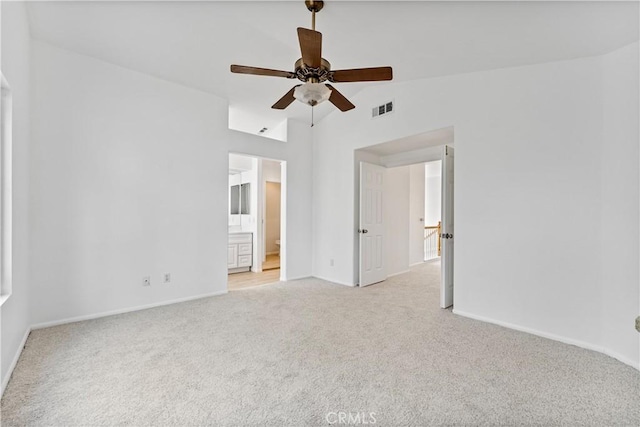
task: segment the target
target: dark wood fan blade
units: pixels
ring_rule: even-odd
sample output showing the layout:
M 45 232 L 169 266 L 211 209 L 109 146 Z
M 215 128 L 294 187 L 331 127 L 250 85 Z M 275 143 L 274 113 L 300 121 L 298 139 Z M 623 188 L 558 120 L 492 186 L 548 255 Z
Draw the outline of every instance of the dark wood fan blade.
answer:
M 355 108 L 355 105 L 351 103 L 351 102 L 332 86 L 328 84 L 325 85 L 331 90 L 331 94 L 328 100 L 335 105 L 339 109 L 344 112 Z
M 294 94 L 294 90 L 301 85 L 296 85 L 289 91 L 270 108 L 277 109 L 278 109 L 282 110 L 288 107 L 295 99 L 293 95 Z
M 393 76 L 392 67 L 376 67 L 374 68 L 353 69 L 343 70 L 336 70 L 331 72 L 329 78 L 330 82 L 352 82 L 375 81 L 381 81 L 392 80 Z
M 298 34 L 303 63 L 307 66 L 313 68 L 317 68 L 321 66 L 322 35 L 320 32 L 315 31 L 304 28 L 297 28 Z
M 291 78 L 296 78 L 296 74 L 292 72 L 269 69 L 248 66 L 236 65 L 231 65 L 230 70 L 233 73 L 256 75 Z

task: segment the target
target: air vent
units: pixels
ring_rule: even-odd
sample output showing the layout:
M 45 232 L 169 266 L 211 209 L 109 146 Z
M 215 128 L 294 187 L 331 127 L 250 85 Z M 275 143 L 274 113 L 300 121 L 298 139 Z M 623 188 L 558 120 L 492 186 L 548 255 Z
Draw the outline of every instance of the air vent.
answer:
M 372 108 L 372 118 L 378 117 L 384 115 L 392 113 L 394 110 L 394 105 L 393 101 L 390 101 L 386 103 Z

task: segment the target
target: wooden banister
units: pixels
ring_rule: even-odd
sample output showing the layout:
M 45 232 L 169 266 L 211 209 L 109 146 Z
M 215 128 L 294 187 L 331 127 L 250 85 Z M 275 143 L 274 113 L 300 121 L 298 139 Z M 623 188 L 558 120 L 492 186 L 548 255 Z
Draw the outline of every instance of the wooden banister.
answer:
M 441 222 L 440 220 L 436 226 L 425 226 L 424 229 L 427 230 L 433 230 L 430 232 L 426 233 L 425 240 L 434 235 L 437 230 L 438 235 L 437 250 L 438 256 L 441 256 Z

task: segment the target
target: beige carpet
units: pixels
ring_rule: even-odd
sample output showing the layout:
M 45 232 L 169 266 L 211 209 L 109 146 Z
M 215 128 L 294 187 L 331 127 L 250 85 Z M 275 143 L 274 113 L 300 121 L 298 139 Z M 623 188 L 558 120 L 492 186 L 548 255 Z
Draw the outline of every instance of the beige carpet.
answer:
M 350 288 L 313 279 L 278 284 L 201 300 L 68 325 L 33 332 L 2 401 L 2 426 L 29 425 L 87 426 L 92 425 L 321 425 L 336 420 L 334 412 L 373 415 L 378 426 L 422 425 L 640 425 L 640 373 L 604 355 L 457 316 L 438 308 L 438 264 L 425 264 L 406 274 L 367 288 Z

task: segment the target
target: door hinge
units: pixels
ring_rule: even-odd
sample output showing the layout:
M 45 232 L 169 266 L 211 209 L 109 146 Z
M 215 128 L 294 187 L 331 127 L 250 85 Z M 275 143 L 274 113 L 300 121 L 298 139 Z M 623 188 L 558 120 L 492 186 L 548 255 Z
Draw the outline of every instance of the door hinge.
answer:
M 440 236 L 444 239 L 453 239 L 453 234 L 449 233 L 444 233 Z

